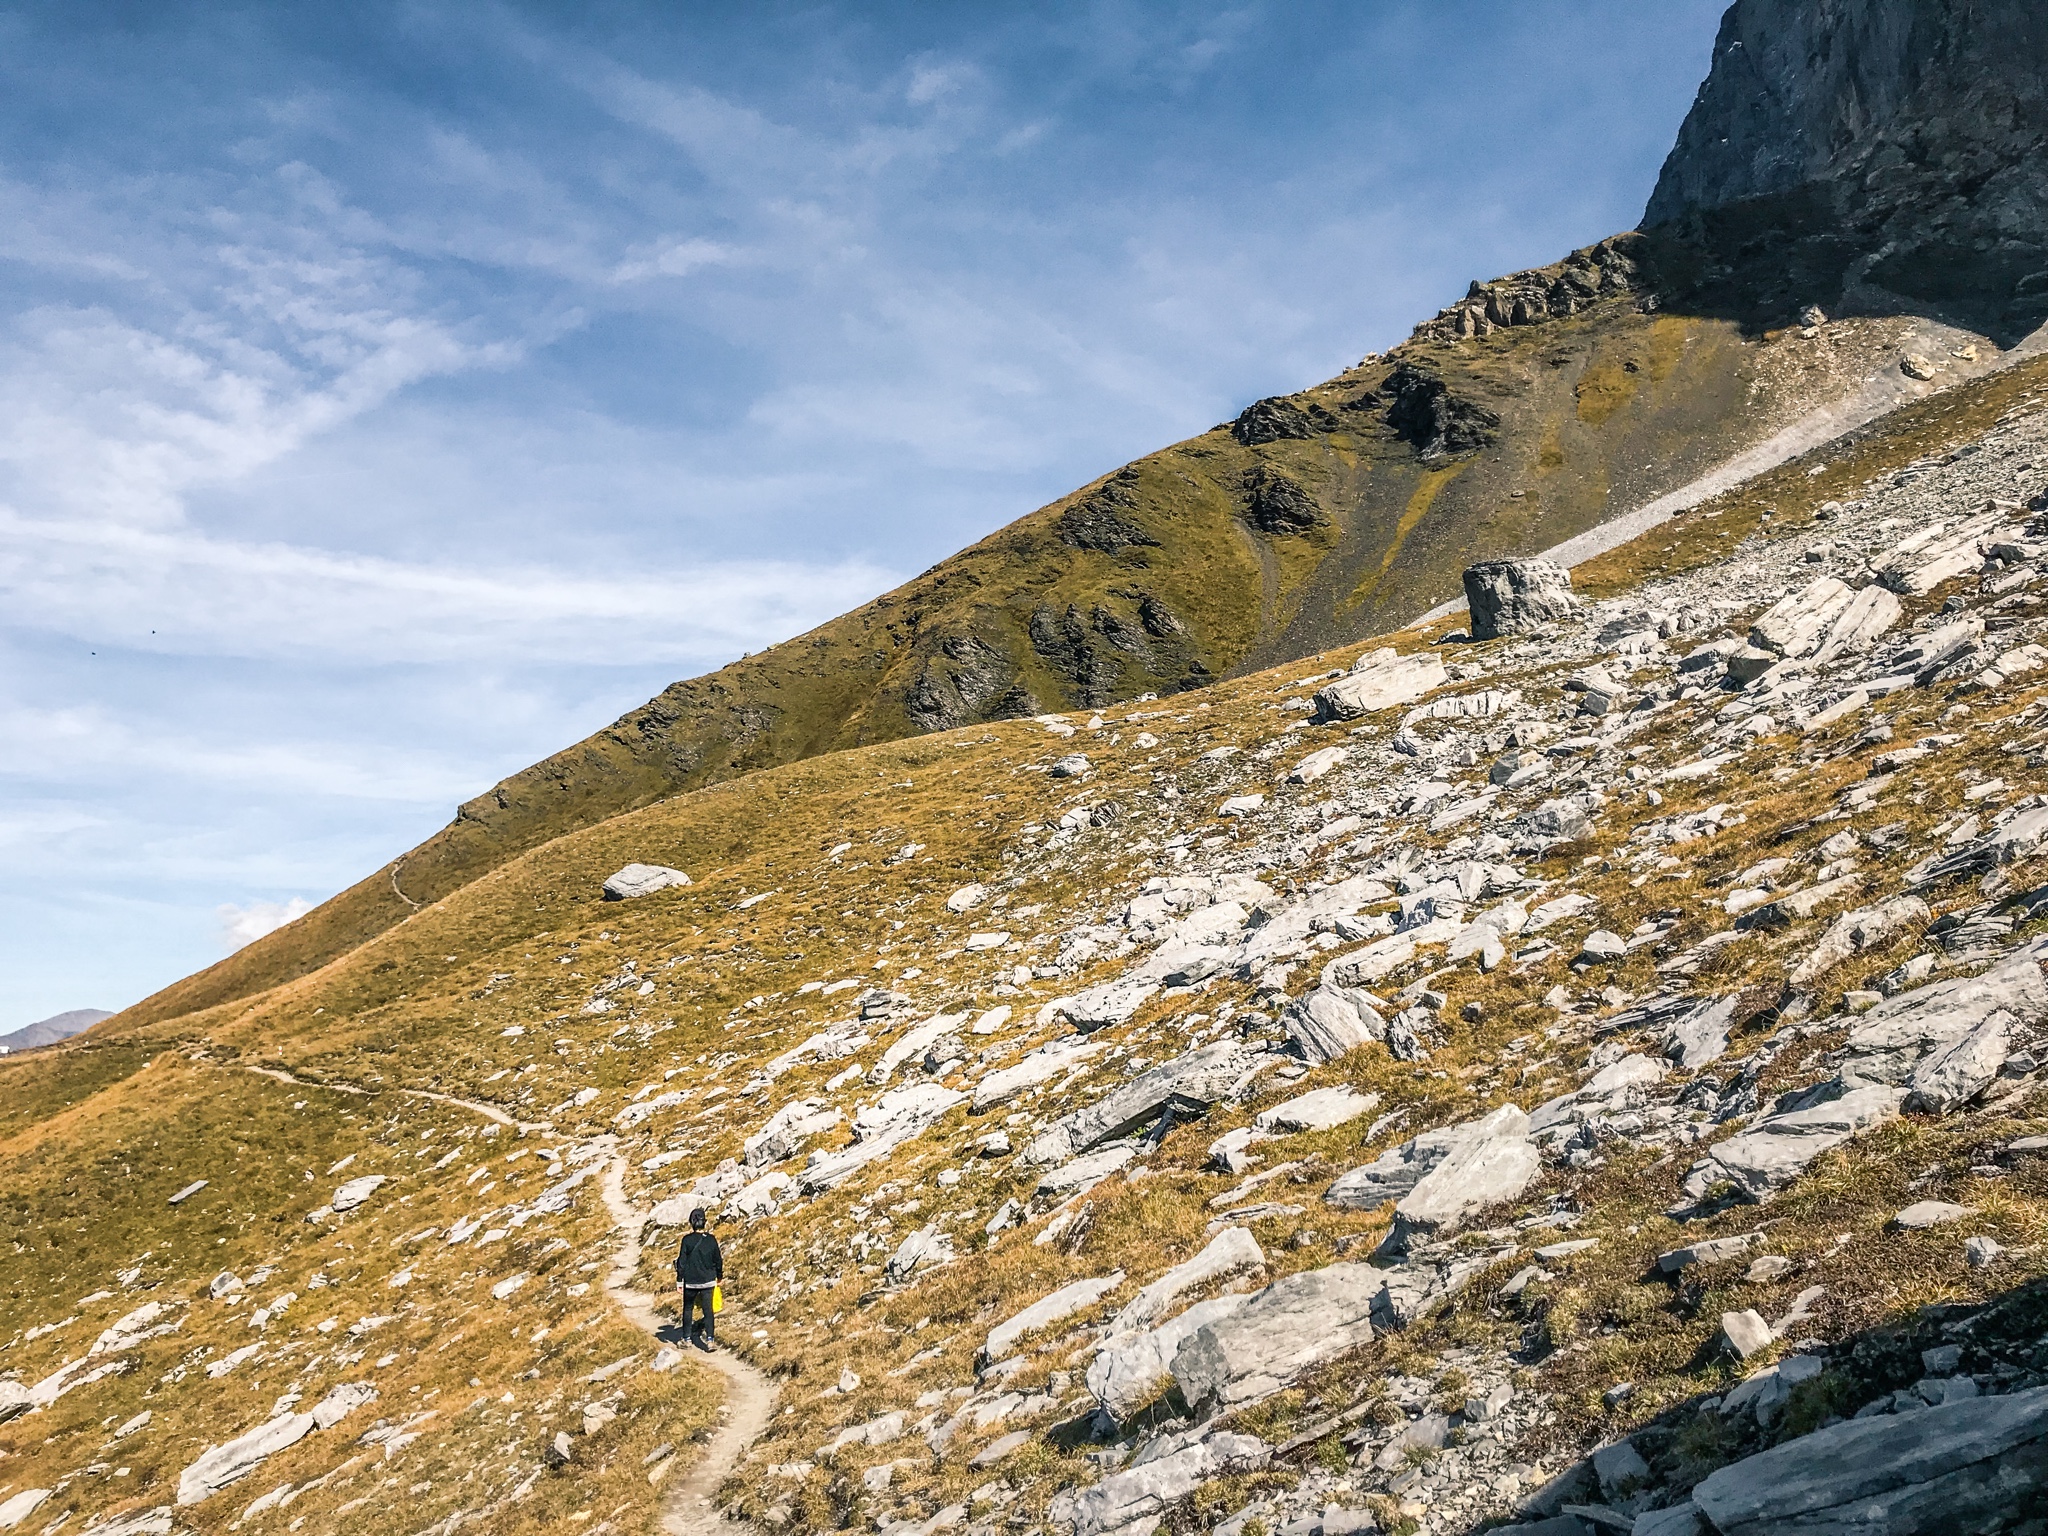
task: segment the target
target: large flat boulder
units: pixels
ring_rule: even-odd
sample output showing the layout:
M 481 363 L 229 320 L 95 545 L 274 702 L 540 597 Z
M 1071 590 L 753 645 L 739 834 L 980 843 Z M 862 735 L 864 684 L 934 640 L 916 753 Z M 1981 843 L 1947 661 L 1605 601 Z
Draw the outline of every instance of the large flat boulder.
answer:
M 1488 1207 L 1518 1198 L 1541 1171 L 1541 1156 L 1528 1134 L 1529 1119 L 1516 1105 L 1506 1105 L 1464 1128 L 1467 1132 L 1395 1207 L 1400 1233 L 1450 1234 L 1458 1230 L 1469 1218 Z
M 1315 719 L 1322 723 L 1351 720 L 1374 712 L 1414 702 L 1450 679 L 1442 660 L 1430 654 L 1401 656 L 1390 648 L 1380 648 L 1361 656 L 1347 676 L 1325 686 L 1314 695 Z
M 265 1460 L 319 1430 L 330 1428 L 354 1409 L 377 1396 L 375 1390 L 362 1382 L 337 1385 L 309 1412 L 281 1414 L 256 1428 L 221 1445 L 209 1448 L 180 1474 L 175 1501 L 183 1507 L 204 1501 L 216 1492 L 255 1471 Z
M 1262 1266 L 1266 1257 L 1252 1234 L 1243 1227 L 1225 1227 L 1198 1254 L 1146 1285 L 1118 1314 L 1111 1326 L 1112 1333 L 1143 1328 L 1165 1313 L 1179 1296 L 1203 1283 Z
M 1205 1046 L 1151 1069 L 1095 1103 L 1067 1115 L 1040 1133 L 1025 1150 L 1026 1161 L 1039 1166 L 1060 1163 L 1149 1123 L 1170 1106 L 1178 1113 L 1198 1114 L 1228 1094 L 1251 1065 L 1256 1053 L 1233 1039 Z
M 1036 1329 L 1049 1326 L 1091 1306 L 1124 1282 L 1124 1273 L 1119 1269 L 1107 1275 L 1074 1281 L 1054 1291 L 991 1330 L 985 1341 L 981 1354 L 984 1362 L 991 1364 L 1008 1357 L 1022 1338 Z
M 804 1098 L 787 1103 L 766 1121 L 758 1131 L 743 1141 L 744 1163 L 753 1168 L 766 1167 L 795 1155 L 807 1139 L 838 1124 L 842 1117 L 841 1112 L 814 1098 Z
M 1085 1033 L 1127 1022 L 1159 989 L 1160 981 L 1133 975 L 1102 983 L 1059 1000 L 1056 1007 L 1076 1029 Z
M 691 879 L 685 872 L 671 867 L 632 862 L 607 878 L 602 885 L 603 900 L 610 901 L 633 899 L 665 889 L 691 885 Z
M 1158 1327 L 1115 1334 L 1103 1343 L 1089 1367 L 1086 1382 L 1089 1391 L 1112 1417 L 1122 1422 L 1157 1397 L 1171 1378 L 1171 1365 L 1181 1344 L 1201 1328 L 1233 1316 L 1247 1305 L 1251 1296 L 1242 1293 L 1222 1296 L 1194 1305 Z
M 989 1073 L 977 1082 L 973 1098 L 973 1112 L 979 1114 L 1009 1101 L 1028 1088 L 1036 1087 L 1084 1063 L 1107 1048 L 1106 1044 L 1073 1037 L 1065 1037 L 1033 1051 L 1012 1066 Z
M 891 1091 L 855 1117 L 856 1142 L 836 1151 L 812 1151 L 796 1181 L 799 1192 L 808 1197 L 838 1184 L 861 1168 L 892 1153 L 969 1097 L 964 1093 L 927 1083 Z
M 1878 1085 L 1857 1089 L 1829 1102 L 1769 1118 L 1715 1146 L 1709 1157 L 1708 1186 L 1716 1174 L 1735 1186 L 1745 1199 L 1759 1203 L 1795 1179 L 1821 1154 L 1849 1140 L 1853 1135 L 1896 1115 L 1905 1096 L 1902 1089 Z
M 1054 1528 L 1076 1536 L 1092 1536 L 1123 1531 L 1140 1521 L 1153 1519 L 1205 1482 L 1227 1475 L 1256 1471 L 1265 1465 L 1271 1452 L 1265 1442 L 1255 1437 L 1224 1432 L 1201 1438 L 1175 1436 L 1144 1453 L 1132 1466 L 1110 1475 L 1088 1489 L 1066 1489 L 1054 1497 L 1048 1513 Z
M 1693 1500 L 1721 1536 L 1847 1536 L 1969 1536 L 2008 1529 L 2020 1513 L 2048 1508 L 2048 1387 L 2001 1396 L 1972 1398 L 1917 1412 L 1837 1423 L 1712 1472 L 1693 1492 Z
M 2023 957 L 1980 976 L 1960 978 L 1904 992 L 1878 1005 L 1858 1021 L 1845 1044 L 1841 1080 L 1845 1087 L 1906 1085 L 1923 1058 L 1964 1038 L 2001 1010 L 2018 1022 L 2033 1023 L 2048 1017 L 2048 986 L 2036 961 Z
M 1376 1093 L 1360 1093 L 1348 1086 L 1340 1085 L 1312 1090 L 1259 1113 L 1254 1122 L 1258 1129 L 1281 1134 L 1333 1128 L 1370 1113 L 1381 1101 Z
M 1517 1106 L 1505 1105 L 1483 1118 L 1426 1132 L 1382 1154 L 1377 1160 L 1341 1175 L 1324 1194 L 1326 1202 L 1341 1209 L 1369 1211 L 1391 1200 L 1403 1200 L 1454 1153 L 1469 1143 L 1485 1143 L 1502 1138 L 1527 1142 L 1530 1120 Z
M 1385 1273 L 1368 1265 L 1340 1263 L 1288 1276 L 1258 1292 L 1232 1316 L 1204 1325 L 1180 1344 L 1170 1370 L 1187 1404 L 1202 1416 L 1238 1407 L 1278 1392 L 1306 1370 L 1372 1340 L 1372 1305 L 1385 1286 Z
M 1916 896 L 1903 895 L 1839 915 L 1805 958 L 1789 973 L 1792 986 L 1805 987 L 1857 953 L 1885 944 L 1912 924 L 1925 924 L 1932 915 L 1926 903 Z
M 1823 575 L 1799 590 L 1788 594 L 1756 620 L 1749 635 L 1751 645 L 1788 658 L 1800 658 L 1817 651 L 1836 620 L 1846 611 L 1855 596 L 1851 589 L 1837 578 Z
M 1294 1045 L 1312 1065 L 1334 1060 L 1362 1045 L 1386 1038 L 1386 1023 L 1367 993 L 1354 989 L 1328 985 L 1316 987 L 1299 1000 L 1289 1002 L 1283 1012 L 1283 1024 Z M 1412 954 L 1412 943 L 1403 940 L 1404 945 Z

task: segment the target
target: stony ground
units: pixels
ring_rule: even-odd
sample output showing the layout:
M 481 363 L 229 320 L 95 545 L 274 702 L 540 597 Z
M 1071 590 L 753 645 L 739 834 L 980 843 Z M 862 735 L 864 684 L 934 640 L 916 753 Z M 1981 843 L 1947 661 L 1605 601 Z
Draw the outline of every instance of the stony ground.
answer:
M 619 1234 L 602 1176 L 647 1241 L 638 1286 L 657 1291 L 681 1221 L 707 1203 L 729 1258 L 724 1337 L 775 1384 L 778 1405 L 721 1496 L 761 1530 L 1331 1533 L 1360 1529 L 1773 1532 L 1850 1504 L 1894 1510 L 1894 1529 L 2038 1530 L 2048 1412 L 2048 981 L 2048 666 L 2040 575 L 2048 550 L 2048 376 L 2022 368 L 1930 400 L 1697 509 L 1579 572 L 1576 605 L 1528 632 L 1475 642 L 1448 622 L 1204 691 L 838 754 L 673 799 L 545 846 L 313 975 L 242 1004 L 94 1036 L 0 1066 L 0 1184 L 14 1243 L 0 1308 L 0 1530 L 649 1530 L 714 1430 L 719 1378 L 638 1330 L 605 1293 Z M 631 863 L 689 873 L 615 902 L 599 888 Z

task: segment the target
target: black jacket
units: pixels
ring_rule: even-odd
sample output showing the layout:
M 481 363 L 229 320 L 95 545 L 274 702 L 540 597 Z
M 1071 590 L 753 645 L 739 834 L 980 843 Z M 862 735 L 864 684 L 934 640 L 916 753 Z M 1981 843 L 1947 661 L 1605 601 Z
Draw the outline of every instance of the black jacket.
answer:
M 722 1254 L 716 1238 L 709 1233 L 692 1231 L 682 1238 L 675 1264 L 675 1274 L 680 1284 L 693 1287 L 710 1286 L 723 1280 Z

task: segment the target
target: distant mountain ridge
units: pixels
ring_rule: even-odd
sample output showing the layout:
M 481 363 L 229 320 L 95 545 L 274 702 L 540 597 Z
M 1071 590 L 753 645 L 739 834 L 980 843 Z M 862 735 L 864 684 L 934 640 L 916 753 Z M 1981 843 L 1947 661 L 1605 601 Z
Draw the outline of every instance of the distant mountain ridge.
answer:
M 6 1035 L 0 1035 L 0 1051 L 14 1052 L 56 1043 L 80 1033 L 105 1019 L 113 1017 L 113 1011 L 87 1008 L 66 1011 L 32 1023 Z
M 1547 267 L 1480 284 L 1393 350 L 1294 394 L 1255 402 L 1231 421 L 1136 461 L 1015 522 L 855 611 L 708 675 L 676 683 L 636 711 L 463 804 L 447 828 L 306 916 L 139 1006 L 143 1018 L 167 1018 L 301 976 L 546 841 L 678 793 L 823 753 L 984 721 L 1175 692 L 1397 628 L 1458 594 L 1459 571 L 1474 559 L 1545 551 L 1737 464 L 1795 424 L 1842 412 L 1897 369 L 1921 315 L 1966 325 L 1937 350 L 1993 357 L 2048 300 L 2048 224 L 2026 59 L 2042 65 L 2043 24 L 2017 5 L 1967 8 L 1903 0 L 1817 7 L 1744 0 L 1725 18 L 1713 65 L 1650 202 L 1645 231 L 1599 241 Z M 2002 103 L 2007 129 L 1974 133 L 1956 119 L 1968 102 Z M 1798 321 L 1812 303 L 1851 317 L 1820 332 Z M 1912 158 L 1937 148 L 1969 162 L 1929 167 Z M 1858 176 L 1882 184 L 1868 209 L 1853 196 Z M 1939 194 L 1947 211 L 1919 218 L 1914 198 Z

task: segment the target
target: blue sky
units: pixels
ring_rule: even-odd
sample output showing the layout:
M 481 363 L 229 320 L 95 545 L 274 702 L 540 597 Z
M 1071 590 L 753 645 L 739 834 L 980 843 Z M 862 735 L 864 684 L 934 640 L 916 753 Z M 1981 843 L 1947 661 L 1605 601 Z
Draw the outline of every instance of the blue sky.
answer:
M 457 803 L 687 677 L 841 612 L 1098 473 L 1386 347 L 1477 278 L 1538 264 L 1634 223 L 1706 64 L 1719 6 L 1686 0 L 1480 3 L 711 6 L 46 4 L 0 11 L 0 1031 L 68 1007 L 122 1007 L 357 879 L 444 823 Z

